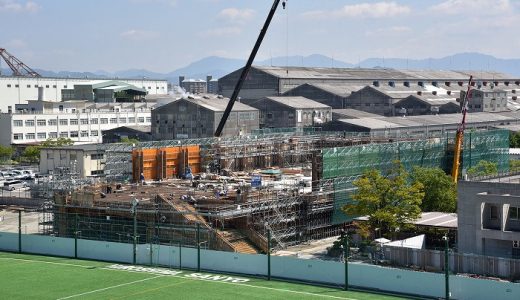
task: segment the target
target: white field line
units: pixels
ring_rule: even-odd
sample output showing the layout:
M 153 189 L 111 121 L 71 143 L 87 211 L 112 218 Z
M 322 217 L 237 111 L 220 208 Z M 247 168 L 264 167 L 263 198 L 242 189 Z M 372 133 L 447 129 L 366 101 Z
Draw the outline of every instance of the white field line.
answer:
M 160 277 L 164 277 L 164 275 L 158 275 L 160 276 L 151 277 L 143 279 L 125 283 L 112 286 L 104 288 L 94 290 L 82 293 L 69 296 L 60 298 L 57 299 L 59 300 L 68 299 L 82 296 L 99 292 L 124 286 L 133 284 L 150 280 L 155 279 Z
M 355 298 L 350 298 L 328 295 L 324 295 L 307 292 L 296 291 L 292 290 L 281 289 L 269 287 L 250 285 L 250 284 L 216 281 L 200 278 L 178 276 L 173 276 L 193 280 L 204 281 L 208 282 L 228 284 L 241 286 L 245 286 L 253 288 L 270 290 L 311 296 L 318 297 L 337 299 L 352 300 L 359 300 Z M 69 266 L 85 268 L 91 268 L 94 266 L 87 266 L 72 264 L 64 263 L 52 262 L 37 260 L 32 260 L 13 258 L 4 258 L 0 257 L 0 259 L 9 260 L 16 260 L 39 263 L 44 263 Z M 87 294 L 105 290 L 121 286 L 139 282 L 152 279 L 159 277 L 171 276 L 173 275 L 161 275 L 157 276 L 148 278 L 107 288 L 97 290 L 81 294 L 74 295 L 67 297 L 58 299 L 66 299 Z M 123 271 L 127 272 L 144 274 L 145 273 L 129 270 L 114 269 L 106 267 L 100 267 L 100 269 L 106 270 L 119 271 Z
M 0 257 L 0 259 L 5 260 L 11 260 L 29 262 L 41 263 L 57 265 L 69 266 L 87 268 L 91 268 L 96 266 L 94 266 L 82 265 L 66 263 L 54 262 L 37 260 L 25 259 L 16 258 L 6 257 Z

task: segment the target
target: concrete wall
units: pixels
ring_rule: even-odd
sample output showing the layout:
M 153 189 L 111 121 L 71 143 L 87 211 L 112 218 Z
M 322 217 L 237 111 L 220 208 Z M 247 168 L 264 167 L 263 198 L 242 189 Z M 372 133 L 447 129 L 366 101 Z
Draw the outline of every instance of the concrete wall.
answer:
M 440 273 L 417 272 L 371 265 L 351 263 L 349 267 L 349 283 L 354 286 L 384 291 L 389 291 L 433 297 L 444 297 L 444 276 Z M 341 286 L 344 282 L 344 264 L 339 262 L 312 260 L 272 256 L 271 266 L 272 270 L 272 276 L 281 278 L 323 283 Z M 458 299 L 492 299 L 517 300 L 520 293 L 520 284 L 462 277 L 451 275 L 450 280 L 452 297 Z M 267 260 L 265 255 L 251 255 L 205 250 L 201 250 L 201 269 L 224 272 L 229 272 L 248 275 L 265 275 L 267 271 Z M 131 263 L 133 254 L 132 244 L 115 243 L 99 241 L 78 240 L 77 257 L 98 260 Z M 70 257 L 74 255 L 74 239 L 32 235 L 23 235 L 22 246 L 24 252 L 37 253 Z M 167 267 L 178 267 L 178 260 L 179 248 L 175 246 L 163 246 L 140 244 L 137 250 L 137 261 L 142 264 L 157 264 Z M 17 250 L 17 234 L 7 233 L 0 233 L 0 250 L 9 251 Z M 190 268 L 197 268 L 197 250 L 192 248 L 182 248 L 182 266 Z
M 458 185 L 458 203 L 457 207 L 458 219 L 458 241 L 459 251 L 466 253 L 471 253 L 483 255 L 507 257 L 511 257 L 512 253 L 512 241 L 516 240 L 520 240 L 520 230 L 511 231 L 515 228 L 507 228 L 508 220 L 508 208 L 511 206 L 520 207 L 520 193 L 519 184 L 515 183 L 481 182 L 460 181 Z M 489 209 L 490 205 L 495 205 L 498 209 L 498 220 L 489 220 L 490 214 Z

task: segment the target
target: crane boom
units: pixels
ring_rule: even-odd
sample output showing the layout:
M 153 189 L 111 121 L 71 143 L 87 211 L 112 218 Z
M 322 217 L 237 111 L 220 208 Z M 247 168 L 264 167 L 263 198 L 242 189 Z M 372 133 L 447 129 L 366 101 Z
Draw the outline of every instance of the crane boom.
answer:
M 452 180 L 455 184 L 458 182 L 461 154 L 463 143 L 463 139 L 465 127 L 467 111 L 468 103 L 470 99 L 470 94 L 472 82 L 472 75 L 470 77 L 467 90 L 462 101 L 462 119 L 459 125 L 456 133 L 455 142 L 454 157 L 452 171 Z
M 37 77 L 41 77 L 41 75 L 32 69 L 21 61 L 16 57 L 10 54 L 6 49 L 2 48 L 0 48 L 0 57 L 2 57 L 5 61 L 12 71 L 14 76 Z
M 232 95 L 222 117 L 216 130 L 214 136 L 216 137 L 220 137 L 222 133 L 224 127 L 232 109 L 248 73 L 259 49 L 276 10 L 281 0 L 274 0 L 273 4 L 267 18 L 254 46 L 252 51 L 246 64 L 242 71 L 238 81 L 237 82 Z M 285 8 L 285 0 L 283 5 Z

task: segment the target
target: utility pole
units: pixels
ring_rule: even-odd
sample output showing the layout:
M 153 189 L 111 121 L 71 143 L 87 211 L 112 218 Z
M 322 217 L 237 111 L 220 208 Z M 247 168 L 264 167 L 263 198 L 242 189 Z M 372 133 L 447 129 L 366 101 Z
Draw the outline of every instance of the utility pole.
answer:
M 133 215 L 133 262 L 134 266 L 136 264 L 137 244 L 137 205 L 139 204 L 139 200 L 136 198 L 135 197 L 132 201 L 132 207 L 131 211 Z
M 446 234 L 443 238 L 443 239 L 445 242 L 445 260 L 444 264 L 445 272 L 445 298 L 446 300 L 450 299 L 449 280 L 449 239 L 447 233 Z
M 270 229 L 267 229 L 267 250 L 268 268 L 268 280 L 271 280 L 271 234 Z
M 344 279 L 345 279 L 344 288 L 345 291 L 348 291 L 348 280 L 348 264 L 349 246 L 349 242 L 348 235 L 343 229 L 341 232 L 341 238 L 343 250 L 344 262 L 344 274 L 345 272 Z

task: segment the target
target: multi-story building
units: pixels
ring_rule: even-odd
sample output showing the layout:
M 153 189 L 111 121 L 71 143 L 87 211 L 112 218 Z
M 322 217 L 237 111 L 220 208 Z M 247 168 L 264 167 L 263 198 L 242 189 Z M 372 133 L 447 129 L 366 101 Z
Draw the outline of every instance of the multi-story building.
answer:
M 175 101 L 152 110 L 152 135 L 154 139 L 158 140 L 208 137 L 212 137 L 222 117 L 229 100 L 221 97 L 206 95 L 202 97 L 195 97 L 191 96 Z M 259 128 L 259 111 L 255 108 L 238 102 L 234 104 L 221 136 L 237 136 L 249 133 L 253 130 Z
M 0 133 L 0 145 L 21 145 L 41 143 L 46 140 L 60 137 L 69 138 L 76 143 L 82 144 L 89 143 L 102 143 L 102 131 L 122 126 L 151 125 L 151 109 L 155 103 L 95 103 L 87 101 L 70 101 L 60 102 L 38 101 L 27 101 L 30 103 L 24 106 L 25 110 L 19 110 L 9 113 L 0 113 L 0 125 L 3 129 Z
M 214 78 L 211 77 L 213 76 L 208 75 L 206 79 L 207 83 L 207 93 L 212 94 L 217 94 L 218 92 L 218 79 Z
M 181 81 L 181 86 L 187 93 L 196 94 L 203 94 L 207 92 L 207 81 L 200 79 L 185 79 Z
M 461 181 L 458 185 L 458 247 L 460 252 L 511 258 L 520 258 L 520 195 L 519 176 L 483 181 Z
M 244 103 L 256 108 L 260 110 L 260 128 L 282 128 L 297 127 L 301 128 L 305 127 L 320 126 L 324 123 L 332 120 L 332 109 L 327 105 L 302 97 L 275 97 L 271 96 L 256 100 L 245 101 Z
M 46 148 L 42 148 L 40 152 L 40 173 L 45 174 L 64 172 L 76 174 L 78 178 L 95 177 L 103 176 L 106 161 L 105 152 L 97 145 L 76 145 L 78 146 L 73 146 Z
M 108 81 L 109 79 L 75 78 L 41 77 L 36 78 L 26 77 L 0 76 L 0 112 L 8 112 L 9 105 L 13 110 L 16 104 L 26 104 L 28 100 L 34 100 L 38 99 L 38 88 L 41 87 L 45 90 L 45 100 L 56 102 L 62 100 L 62 90 L 71 90 L 75 85 L 90 84 L 96 84 Z M 141 79 L 115 79 L 115 80 L 144 89 L 147 94 L 155 94 L 164 95 L 168 93 L 166 80 L 159 80 L 143 78 Z
M 470 99 L 468 103 L 468 112 L 496 112 L 509 111 L 507 106 L 508 102 L 508 98 L 507 91 L 500 89 L 491 87 L 489 88 L 476 88 L 470 90 Z M 461 91 L 461 97 L 464 97 L 466 93 L 465 91 Z

